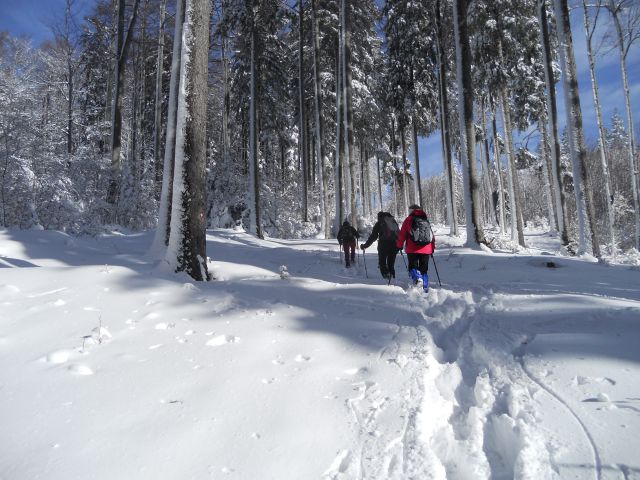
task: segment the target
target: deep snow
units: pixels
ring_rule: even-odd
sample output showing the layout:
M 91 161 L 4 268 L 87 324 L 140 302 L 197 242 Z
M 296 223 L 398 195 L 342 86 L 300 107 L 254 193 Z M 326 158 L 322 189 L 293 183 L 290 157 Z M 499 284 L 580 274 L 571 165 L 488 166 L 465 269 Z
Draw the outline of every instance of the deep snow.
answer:
M 192 479 L 219 478 L 256 479 L 451 479 L 640 478 L 638 443 L 640 429 L 640 272 L 637 267 L 599 264 L 583 259 L 560 256 L 555 238 L 537 231 L 526 236 L 532 248 L 522 253 L 490 253 L 462 248 L 462 240 L 438 234 L 437 265 L 444 284 L 439 287 L 431 270 L 432 290 L 426 295 L 406 288 L 401 257 L 397 260 L 398 285 L 385 286 L 376 269 L 375 245 L 365 254 L 369 278 L 365 278 L 364 259 L 352 270 L 342 268 L 335 240 L 258 240 L 242 232 L 219 230 L 208 231 L 209 268 L 217 280 L 195 284 L 187 276 L 168 274 L 145 259 L 153 234 L 115 234 L 80 240 L 55 231 L 0 231 L 0 479 Z

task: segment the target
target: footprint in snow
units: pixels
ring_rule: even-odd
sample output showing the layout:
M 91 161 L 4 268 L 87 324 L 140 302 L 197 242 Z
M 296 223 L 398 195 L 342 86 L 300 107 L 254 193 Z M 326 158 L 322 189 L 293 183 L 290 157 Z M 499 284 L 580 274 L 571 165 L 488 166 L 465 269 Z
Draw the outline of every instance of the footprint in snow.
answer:
M 272 360 L 272 364 L 277 365 L 284 365 L 285 363 L 282 359 L 278 358 Z
M 67 367 L 70 372 L 79 375 L 84 376 L 93 375 L 94 371 L 89 367 L 83 364 L 72 364 Z
M 206 344 L 208 346 L 221 346 L 230 343 L 238 343 L 241 338 L 231 335 L 219 335 L 207 341 Z
M 61 364 L 66 363 L 69 359 L 71 355 L 72 351 L 71 350 L 59 349 L 61 350 L 56 350 L 49 353 L 41 359 L 47 363 L 56 364 Z
M 311 357 L 300 354 L 295 357 L 295 361 L 298 362 L 307 362 L 311 360 Z
M 164 345 L 162 344 L 157 344 L 153 345 L 147 348 L 150 350 L 154 350 L 162 347 Z
M 276 380 L 276 378 L 264 378 L 260 380 L 262 381 L 261 382 L 268 385 L 274 383 Z
M 337 479 L 340 474 L 344 474 L 347 470 L 351 462 L 351 458 L 352 456 L 350 450 L 341 450 L 338 454 L 327 471 L 324 471 L 323 478 L 330 479 Z
M 155 312 L 150 312 L 143 317 L 144 320 L 151 319 L 155 319 L 160 317 L 160 314 L 159 314 Z
M 355 375 L 364 374 L 368 372 L 368 369 L 365 367 L 360 367 L 358 368 L 353 368 L 345 370 L 344 371 L 345 374 L 355 376 Z

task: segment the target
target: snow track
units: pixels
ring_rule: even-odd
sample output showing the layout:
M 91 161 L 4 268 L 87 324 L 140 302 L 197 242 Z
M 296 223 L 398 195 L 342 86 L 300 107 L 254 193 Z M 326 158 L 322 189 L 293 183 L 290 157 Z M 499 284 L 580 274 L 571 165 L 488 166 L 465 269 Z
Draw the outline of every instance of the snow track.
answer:
M 403 382 L 398 395 L 385 390 L 385 386 L 364 382 L 353 385 L 359 393 L 347 402 L 361 442 L 352 455 L 350 468 L 332 472 L 327 478 L 392 479 L 507 479 L 518 478 L 545 479 L 558 478 L 550 457 L 549 447 L 538 427 L 533 396 L 543 387 L 527 375 L 517 355 L 525 338 L 504 334 L 491 319 L 492 294 L 480 290 L 456 292 L 446 289 L 432 290 L 428 296 L 410 290 L 407 294 L 415 317 L 414 325 L 407 327 L 398 326 L 391 345 L 380 351 L 378 360 L 397 365 Z

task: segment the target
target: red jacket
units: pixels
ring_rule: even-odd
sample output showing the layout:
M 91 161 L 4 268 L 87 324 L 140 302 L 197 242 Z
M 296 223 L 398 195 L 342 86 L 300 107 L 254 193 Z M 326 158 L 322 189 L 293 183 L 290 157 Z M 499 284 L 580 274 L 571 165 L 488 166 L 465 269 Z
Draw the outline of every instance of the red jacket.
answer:
M 400 230 L 397 241 L 396 246 L 400 249 L 404 247 L 406 253 L 427 254 L 432 254 L 435 250 L 435 235 L 433 235 L 433 241 L 427 245 L 421 246 L 415 244 L 411 239 L 410 232 L 414 216 L 422 217 L 426 217 L 426 213 L 421 210 L 414 210 L 404 221 Z M 406 240 L 406 247 L 404 245 Z

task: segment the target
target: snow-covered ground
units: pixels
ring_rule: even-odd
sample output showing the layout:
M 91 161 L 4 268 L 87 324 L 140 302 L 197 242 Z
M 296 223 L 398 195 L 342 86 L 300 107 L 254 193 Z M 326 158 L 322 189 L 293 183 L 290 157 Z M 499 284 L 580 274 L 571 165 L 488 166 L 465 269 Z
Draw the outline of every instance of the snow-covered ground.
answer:
M 362 479 L 640 479 L 640 270 L 636 267 L 600 264 L 559 255 L 556 240 L 539 232 L 527 236 L 531 248 L 526 254 L 490 253 L 465 249 L 460 240 L 438 235 L 437 264 L 442 281 L 441 288 L 431 270 L 432 288 L 427 296 L 406 287 L 403 273 L 394 287 L 385 285 L 377 272 L 375 246 L 367 251 L 367 279 L 362 256 L 356 269 L 342 268 L 335 240 L 257 240 L 244 233 L 217 229 L 208 233 L 208 252 L 216 281 L 196 284 L 185 276 L 162 273 L 144 258 L 153 235 L 109 235 L 94 239 L 76 239 L 58 232 L 0 231 L 0 479 L 8 479 Z M 403 272 L 403 259 L 398 257 L 397 272 Z

